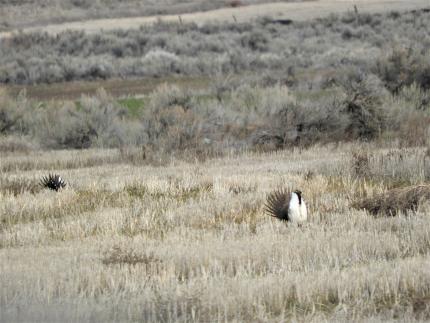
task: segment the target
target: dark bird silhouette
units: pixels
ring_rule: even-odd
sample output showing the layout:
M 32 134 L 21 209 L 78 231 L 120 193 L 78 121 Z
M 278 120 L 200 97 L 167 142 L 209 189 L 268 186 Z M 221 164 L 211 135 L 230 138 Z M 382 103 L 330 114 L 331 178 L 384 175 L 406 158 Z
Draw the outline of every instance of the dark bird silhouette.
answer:
M 66 187 L 66 182 L 59 176 L 61 175 L 54 174 L 50 174 L 47 176 L 43 176 L 40 182 L 40 184 L 42 187 L 57 191 Z

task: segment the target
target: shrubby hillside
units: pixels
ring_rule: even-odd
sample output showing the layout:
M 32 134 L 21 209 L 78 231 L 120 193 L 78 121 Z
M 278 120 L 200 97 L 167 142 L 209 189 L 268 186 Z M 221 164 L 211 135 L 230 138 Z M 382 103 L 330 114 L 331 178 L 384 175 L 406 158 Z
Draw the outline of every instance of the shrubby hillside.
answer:
M 430 120 L 430 107 L 429 92 L 422 89 L 415 83 L 394 94 L 387 91 L 380 80 L 374 76 L 354 74 L 340 85 L 324 91 L 292 91 L 282 85 L 267 86 L 244 84 L 234 84 L 228 89 L 217 83 L 204 93 L 166 85 L 161 86 L 144 100 L 144 108 L 136 111 L 128 108 L 102 90 L 95 96 L 84 96 L 77 102 L 55 102 L 41 103 L 27 99 L 24 92 L 16 98 L 11 98 L 5 94 L 0 95 L 0 134 L 7 138 L 0 142 L 0 150 L 9 151 L 20 148 L 22 141 L 34 148 L 55 149 L 73 148 L 78 149 L 93 147 L 115 148 L 141 146 L 146 151 L 145 156 L 149 161 L 155 154 L 170 155 L 181 152 L 185 155 L 209 156 L 218 155 L 233 150 L 238 151 L 246 149 L 263 150 L 275 150 L 293 146 L 305 147 L 316 144 L 335 142 L 360 141 L 396 141 L 405 146 L 427 145 L 429 136 Z
M 145 159 L 155 153 L 192 151 L 201 156 L 222 154 L 227 151 L 248 149 L 274 150 L 292 146 L 307 146 L 319 143 L 354 141 L 397 141 L 402 145 L 424 145 L 428 143 L 430 119 L 430 33 L 430 11 L 365 15 L 353 13 L 289 25 L 278 24 L 267 18 L 255 23 L 198 26 L 193 24 L 178 25 L 161 23 L 136 30 L 110 32 L 92 35 L 76 32 L 68 32 L 53 36 L 46 34 L 21 34 L 9 40 L 0 49 L 0 81 L 7 84 L 23 84 L 112 78 L 155 77 L 179 75 L 204 77 L 209 80 L 209 88 L 195 90 L 163 85 L 143 100 L 140 111 L 132 110 L 102 90 L 92 98 L 84 96 L 76 102 L 39 102 L 28 99 L 24 93 L 11 98 L 6 92 L 0 95 L 0 135 L 16 138 L 4 145 L 3 151 L 14 149 L 18 140 L 39 148 L 50 149 L 102 147 L 146 147 Z
M 430 87 L 430 61 L 429 57 L 430 39 L 430 12 L 416 11 L 407 13 L 373 14 L 349 14 L 287 25 L 279 24 L 268 18 L 255 23 L 225 24 L 215 24 L 199 27 L 193 24 L 171 24 L 161 23 L 151 26 L 144 26 L 137 30 L 107 32 L 96 34 L 86 34 L 82 32 L 65 32 L 55 36 L 39 33 L 18 35 L 9 40 L 4 40 L 0 49 L 0 82 L 8 84 L 27 84 L 60 82 L 64 81 L 105 79 L 115 77 L 127 78 L 134 77 L 158 77 L 170 75 L 201 75 L 212 76 L 217 73 L 252 74 L 256 73 L 269 82 L 280 81 L 292 86 L 304 77 L 314 75 L 312 86 L 327 86 L 347 69 L 356 69 L 377 75 L 390 91 L 396 91 L 404 84 L 409 85 L 414 82 L 426 89 Z

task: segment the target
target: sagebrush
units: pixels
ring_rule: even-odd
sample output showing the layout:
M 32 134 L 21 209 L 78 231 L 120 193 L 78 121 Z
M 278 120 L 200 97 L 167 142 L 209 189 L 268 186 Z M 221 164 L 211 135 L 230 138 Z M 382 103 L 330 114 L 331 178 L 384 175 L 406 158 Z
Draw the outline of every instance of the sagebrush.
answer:
M 303 22 L 298 22 L 287 25 L 276 23 L 274 19 L 261 19 L 257 22 L 196 25 L 197 24 L 159 23 L 152 26 L 143 26 L 136 30 L 121 30 L 91 34 L 75 31 L 67 31 L 55 36 L 41 33 L 17 34 L 11 39 L 3 41 L 0 50 L 0 83 L 17 84 L 49 83 L 79 80 L 91 80 L 118 77 L 157 77 L 173 75 L 212 76 L 218 73 L 248 73 L 255 74 L 268 83 L 279 82 L 293 86 L 320 88 L 337 81 L 344 74 L 353 68 L 377 75 L 391 92 L 398 92 L 402 86 L 414 83 L 428 90 L 430 65 L 429 60 L 430 37 L 428 32 L 430 11 L 424 10 L 392 14 L 359 14 L 349 13 Z

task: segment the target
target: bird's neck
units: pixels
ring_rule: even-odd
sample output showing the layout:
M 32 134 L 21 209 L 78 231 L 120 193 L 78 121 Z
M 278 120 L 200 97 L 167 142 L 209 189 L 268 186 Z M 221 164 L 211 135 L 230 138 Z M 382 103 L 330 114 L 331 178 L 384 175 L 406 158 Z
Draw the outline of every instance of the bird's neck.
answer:
M 301 194 L 295 193 L 298 198 L 298 202 L 300 206 L 302 203 L 302 201 Z

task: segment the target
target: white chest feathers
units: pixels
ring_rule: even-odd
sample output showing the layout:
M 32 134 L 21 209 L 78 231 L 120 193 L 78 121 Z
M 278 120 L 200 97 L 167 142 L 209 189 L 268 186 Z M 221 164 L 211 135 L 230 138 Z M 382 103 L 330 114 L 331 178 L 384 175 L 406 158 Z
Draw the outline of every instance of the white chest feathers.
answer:
M 290 199 L 288 211 L 288 216 L 290 221 L 295 222 L 302 222 L 307 220 L 307 210 L 306 205 L 303 199 L 299 197 L 297 193 L 293 192 Z

